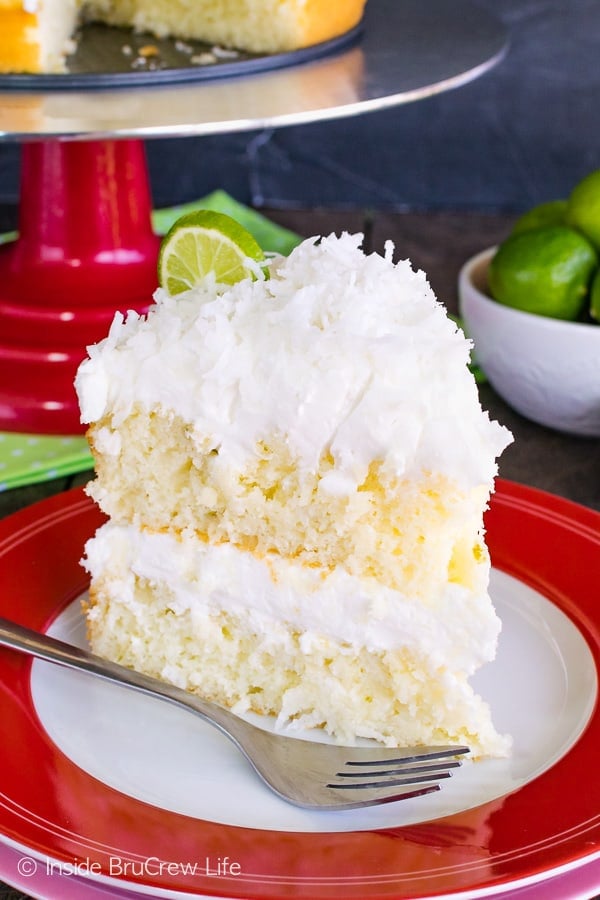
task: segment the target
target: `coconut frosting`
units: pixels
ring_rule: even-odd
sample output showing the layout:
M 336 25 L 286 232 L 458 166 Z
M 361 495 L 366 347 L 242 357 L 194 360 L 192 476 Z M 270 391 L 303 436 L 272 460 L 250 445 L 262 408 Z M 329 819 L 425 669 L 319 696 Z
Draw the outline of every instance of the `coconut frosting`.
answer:
M 274 258 L 267 279 L 242 281 L 228 288 L 208 280 L 175 299 L 159 288 L 147 316 L 117 314 L 106 339 L 88 349 L 89 357 L 79 368 L 76 383 L 83 423 L 97 422 L 110 412 L 115 427 L 138 405 L 149 409 L 160 407 L 178 414 L 217 449 L 223 465 L 241 469 L 261 438 L 272 433 L 283 434 L 299 465 L 315 471 L 324 453 L 330 453 L 336 463 L 322 488 L 344 493 L 363 481 L 370 461 L 376 458 L 397 476 L 436 470 L 465 488 L 490 483 L 496 473 L 496 458 L 511 441 L 510 433 L 482 412 L 474 379 L 468 369 L 471 345 L 436 298 L 423 272 L 413 270 L 408 260 L 393 262 L 393 244 L 387 242 L 384 255 L 363 253 L 361 234 L 307 239 L 286 258 Z M 112 440 L 108 450 L 118 454 L 118 441 Z

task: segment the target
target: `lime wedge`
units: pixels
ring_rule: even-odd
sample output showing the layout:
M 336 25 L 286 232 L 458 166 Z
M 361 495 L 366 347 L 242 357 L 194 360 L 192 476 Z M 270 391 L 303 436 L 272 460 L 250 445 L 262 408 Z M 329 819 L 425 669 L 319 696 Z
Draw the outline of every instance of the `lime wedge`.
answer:
M 245 278 L 255 276 L 265 260 L 263 251 L 252 235 L 232 218 L 222 213 L 206 210 L 196 210 L 181 217 L 174 223 L 162 240 L 158 262 L 158 282 L 172 296 L 193 288 L 201 282 L 212 272 L 217 283 L 231 285 Z

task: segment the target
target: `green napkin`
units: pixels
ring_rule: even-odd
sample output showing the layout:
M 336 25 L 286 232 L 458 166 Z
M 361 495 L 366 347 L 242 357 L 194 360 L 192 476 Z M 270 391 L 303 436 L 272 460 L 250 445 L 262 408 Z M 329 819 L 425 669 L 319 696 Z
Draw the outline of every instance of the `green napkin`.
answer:
M 92 468 L 92 460 L 85 437 L 77 436 L 51 436 L 17 433 L 0 432 L 0 491 L 65 476 Z
M 6 432 L 0 432 L 0 491 L 66 476 L 90 469 L 93 463 L 86 439 L 82 436 L 52 436 Z M 223 191 L 219 190 L 197 201 L 166 209 L 157 210 L 152 213 L 153 226 L 158 234 L 164 234 L 180 215 L 197 208 L 206 208 L 225 213 L 233 217 L 251 232 L 265 251 L 276 252 L 287 255 L 302 239 L 292 232 L 271 222 L 264 216 L 238 202 Z M 15 233 L 0 236 L 0 243 L 15 238 Z

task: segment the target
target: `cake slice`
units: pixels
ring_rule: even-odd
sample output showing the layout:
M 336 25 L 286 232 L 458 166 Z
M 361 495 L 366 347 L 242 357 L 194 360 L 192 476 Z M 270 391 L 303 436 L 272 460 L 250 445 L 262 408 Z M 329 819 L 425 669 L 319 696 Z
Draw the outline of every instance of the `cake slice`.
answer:
M 290 51 L 321 42 L 339 36 L 357 25 L 362 16 L 366 0 L 269 0 L 85 0 L 87 16 L 118 25 L 132 25 L 137 31 L 148 31 L 160 37 L 171 35 L 208 42 L 258 53 Z
M 271 53 L 295 50 L 340 36 L 358 24 L 362 16 L 366 0 L 236 0 L 0 0 L 0 72 L 19 72 L 42 73 L 65 71 L 65 56 L 75 49 L 75 31 L 81 20 L 88 20 L 129 27 L 161 37 L 174 37 L 205 42 L 257 53 Z
M 306 240 L 287 257 L 272 260 L 268 278 L 248 278 L 228 287 L 209 279 L 174 298 L 159 288 L 147 317 L 117 315 L 107 339 L 92 347 L 75 381 L 96 465 L 96 478 L 87 489 L 110 519 L 87 544 L 85 564 L 92 576 L 87 619 L 90 641 L 96 653 L 169 681 L 232 709 L 276 716 L 279 724 L 321 728 L 345 743 L 366 736 L 390 745 L 466 743 L 479 755 L 504 755 L 510 740 L 496 733 L 488 706 L 471 688 L 469 678 L 495 655 L 500 625 L 488 593 L 490 562 L 482 522 L 497 470 L 496 459 L 512 438 L 482 411 L 469 365 L 470 344 L 436 300 L 423 272 L 414 272 L 408 261 L 393 262 L 391 243 L 383 255 L 363 253 L 360 234 Z

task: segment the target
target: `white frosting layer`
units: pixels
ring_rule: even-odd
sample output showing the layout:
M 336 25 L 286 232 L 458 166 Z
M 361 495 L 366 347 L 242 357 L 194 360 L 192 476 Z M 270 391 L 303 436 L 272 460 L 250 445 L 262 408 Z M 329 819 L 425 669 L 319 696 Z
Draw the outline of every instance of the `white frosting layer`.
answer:
M 363 480 L 370 460 L 379 458 L 398 475 L 430 470 L 446 474 L 465 487 L 490 482 L 496 472 L 495 459 L 510 441 L 509 431 L 490 421 L 480 408 L 475 382 L 467 368 L 471 346 L 435 298 L 423 272 L 414 272 L 407 260 L 393 265 L 389 244 L 385 256 L 364 254 L 360 248 L 361 234 L 307 240 L 287 258 L 274 260 L 268 281 L 243 281 L 220 293 L 210 283 L 172 299 L 159 289 L 147 318 L 117 315 L 107 338 L 89 349 L 89 359 L 82 364 L 75 380 L 84 424 L 112 414 L 117 425 L 136 404 L 173 410 L 211 440 L 223 465 L 243 468 L 257 441 L 274 432 L 285 436 L 300 465 L 315 470 L 323 453 L 329 450 L 337 464 L 324 489 L 347 492 Z M 118 441 L 104 448 L 118 453 Z
M 108 523 L 87 543 L 85 565 L 94 579 L 108 576 L 119 602 L 135 606 L 134 575 L 167 586 L 172 598 L 168 604 L 177 615 L 190 610 L 192 615 L 223 610 L 246 617 L 249 629 L 261 635 L 279 635 L 282 627 L 301 632 L 304 649 L 309 652 L 311 642 L 327 638 L 373 651 L 406 647 L 420 658 L 428 658 L 433 666 L 441 666 L 470 675 L 483 663 L 494 658 L 500 623 L 485 592 L 488 574 L 488 565 L 482 565 L 480 596 L 456 584 L 448 584 L 427 604 L 382 585 L 372 578 L 357 578 L 339 567 L 325 576 L 322 571 L 274 555 L 262 560 L 229 544 L 209 545 L 191 536 L 180 540 L 170 534 L 144 532 L 132 527 Z

